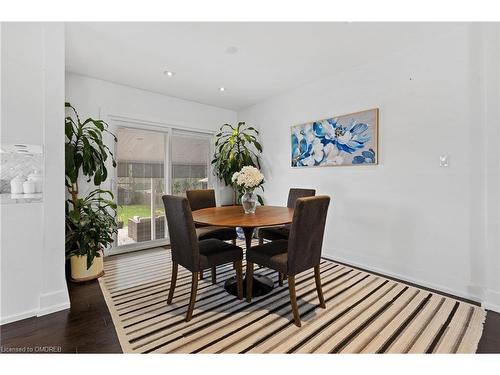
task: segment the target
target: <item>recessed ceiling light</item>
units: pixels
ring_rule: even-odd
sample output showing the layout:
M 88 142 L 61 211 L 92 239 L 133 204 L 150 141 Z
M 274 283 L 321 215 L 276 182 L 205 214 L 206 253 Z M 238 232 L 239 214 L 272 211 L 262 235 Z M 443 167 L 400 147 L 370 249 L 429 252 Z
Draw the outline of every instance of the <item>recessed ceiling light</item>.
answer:
M 224 92 L 225 90 L 225 88 L 224 87 L 220 87 L 219 90 L 220 92 Z
M 166 70 L 165 72 L 164 70 L 164 74 L 168 76 L 169 77 L 173 77 L 175 74 L 175 72 L 170 71 Z

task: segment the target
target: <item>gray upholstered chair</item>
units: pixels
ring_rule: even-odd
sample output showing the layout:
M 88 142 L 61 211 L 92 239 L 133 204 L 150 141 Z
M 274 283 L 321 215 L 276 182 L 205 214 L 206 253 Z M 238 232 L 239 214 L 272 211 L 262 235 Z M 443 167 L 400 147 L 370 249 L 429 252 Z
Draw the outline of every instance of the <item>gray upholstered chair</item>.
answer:
M 195 224 L 197 236 L 199 240 L 214 238 L 224 241 L 232 240 L 234 246 L 236 243 L 237 234 L 234 228 L 211 226 L 200 224 Z M 206 208 L 216 207 L 215 191 L 212 189 L 202 189 L 198 190 L 186 190 L 186 196 L 192 211 L 194 211 Z M 216 284 L 216 267 L 211 268 L 212 283 Z M 203 270 L 200 273 L 200 278 L 203 278 Z
M 263 239 L 272 241 L 276 240 L 287 239 L 289 234 L 290 229 L 290 225 L 280 225 L 282 226 L 263 227 L 258 229 L 259 244 L 263 244 Z M 296 200 L 299 198 L 314 196 L 316 192 L 315 189 L 290 188 L 287 203 L 287 207 L 291 208 L 295 207 Z
M 177 278 L 178 264 L 192 272 L 192 280 L 190 300 L 186 317 L 186 322 L 190 320 L 193 313 L 197 290 L 199 272 L 205 269 L 232 262 L 236 271 L 238 298 L 242 300 L 243 296 L 242 261 L 243 253 L 241 248 L 229 243 L 216 239 L 207 239 L 199 241 L 197 237 L 190 207 L 187 198 L 168 195 L 162 197 L 164 204 L 171 244 L 172 260 L 172 271 L 170 288 L 167 300 L 167 304 L 171 304 L 174 294 Z
M 314 268 L 315 279 L 317 292 L 321 307 L 326 308 L 322 292 L 319 267 L 325 226 L 328 208 L 330 200 L 329 196 L 317 196 L 297 199 L 292 223 L 288 240 L 277 240 L 250 248 L 246 253 L 247 266 L 246 270 L 247 290 L 247 302 L 251 302 L 251 297 L 254 263 L 273 269 L 287 276 L 290 299 L 295 324 L 300 327 L 301 323 L 298 311 L 295 289 L 295 275 L 307 270 Z
M 266 227 L 258 228 L 257 233 L 259 240 L 259 245 L 263 244 L 265 240 L 273 241 L 280 240 L 284 240 L 288 239 L 289 234 L 290 230 L 290 224 L 285 225 Z M 295 207 L 296 200 L 299 198 L 306 197 L 315 196 L 316 190 L 314 189 L 290 188 L 287 203 L 287 207 L 291 208 Z M 281 287 L 283 284 L 283 275 L 279 272 L 278 282 Z

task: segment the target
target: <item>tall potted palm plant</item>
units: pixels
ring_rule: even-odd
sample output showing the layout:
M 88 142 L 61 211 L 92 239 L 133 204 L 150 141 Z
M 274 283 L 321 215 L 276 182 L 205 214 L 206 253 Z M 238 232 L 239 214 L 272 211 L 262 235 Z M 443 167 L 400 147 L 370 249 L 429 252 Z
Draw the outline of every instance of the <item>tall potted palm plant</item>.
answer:
M 103 274 L 103 252 L 113 241 L 113 235 L 118 231 L 115 219 L 117 206 L 113 201 L 113 196 L 111 192 L 99 188 L 100 184 L 106 180 L 108 175 L 106 163 L 110 157 L 114 168 L 116 164 L 113 154 L 102 138 L 107 133 L 112 135 L 113 139 L 116 143 L 116 137 L 107 130 L 108 126 L 104 121 L 91 118 L 81 121 L 75 108 L 69 103 L 64 103 L 69 113 L 65 120 L 65 133 L 66 137 L 65 150 L 65 166 L 66 174 L 65 183 L 69 197 L 66 202 L 66 255 L 71 263 L 71 278 L 75 281 L 84 281 L 94 279 Z M 81 174 L 89 184 L 92 180 L 96 188 L 85 197 L 79 197 L 79 180 Z
M 215 153 L 211 164 L 213 165 L 215 175 L 228 186 L 232 187 L 234 192 L 233 200 L 235 204 L 239 201 L 243 192 L 232 179 L 234 174 L 241 171 L 244 166 L 252 166 L 260 169 L 260 159 L 262 151 L 262 147 L 258 138 L 260 133 L 253 127 L 249 126 L 244 122 L 240 122 L 235 126 L 226 123 L 220 127 L 219 131 L 216 135 L 215 148 Z M 263 204 L 263 198 L 259 194 L 257 198 L 260 204 Z

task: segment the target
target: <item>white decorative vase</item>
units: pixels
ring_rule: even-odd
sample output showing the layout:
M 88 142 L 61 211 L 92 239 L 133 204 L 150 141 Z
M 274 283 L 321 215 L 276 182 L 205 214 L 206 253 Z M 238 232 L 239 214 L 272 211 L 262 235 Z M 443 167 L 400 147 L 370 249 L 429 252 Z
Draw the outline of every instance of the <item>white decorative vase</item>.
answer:
M 252 191 L 248 191 L 244 193 L 241 199 L 242 205 L 245 213 L 247 214 L 251 214 L 255 213 L 257 205 L 257 198 L 255 193 L 252 189 Z
M 41 193 L 43 188 L 43 177 L 41 173 L 37 170 L 36 169 L 29 175 L 28 176 L 28 181 L 33 181 L 35 184 L 35 192 L 37 193 Z

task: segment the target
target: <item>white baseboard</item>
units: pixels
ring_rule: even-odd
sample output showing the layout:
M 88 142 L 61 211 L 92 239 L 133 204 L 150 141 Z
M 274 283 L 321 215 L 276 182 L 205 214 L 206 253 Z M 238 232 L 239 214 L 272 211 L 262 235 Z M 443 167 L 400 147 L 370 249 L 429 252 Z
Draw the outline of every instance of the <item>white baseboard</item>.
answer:
M 38 308 L 14 314 L 4 317 L 0 317 L 0 325 L 1 325 L 21 320 L 32 317 L 45 315 L 71 308 L 70 307 L 70 303 L 69 296 L 67 289 L 64 289 L 56 291 L 40 294 L 39 299 L 39 304 Z
M 40 295 L 40 300 L 39 309 L 36 315 L 41 316 L 45 315 L 70 308 L 70 304 L 69 295 L 67 289 L 62 289 L 54 292 L 44 293 Z
M 34 310 L 30 310 L 19 313 L 13 314 L 5 317 L 1 317 L 0 320 L 0 325 L 2 325 L 32 317 L 36 316 L 38 309 L 32 309 Z
M 500 292 L 489 289 L 486 291 L 486 295 L 485 300 L 482 304 L 482 306 L 486 309 L 494 311 L 500 313 Z
M 60 311 L 70 308 L 70 302 L 68 292 L 65 288 L 57 291 L 46 293 L 41 294 L 39 298 L 39 307 L 36 309 L 29 310 L 3 317 L 0 317 L 0 325 L 2 325 L 13 322 L 37 316 L 41 316 Z
M 29 318 L 39 316 L 41 316 L 68 309 L 70 308 L 70 303 L 69 302 L 63 303 L 57 305 L 48 306 L 43 309 L 35 309 L 15 314 L 0 318 L 0 325 L 2 325 Z
M 456 290 L 448 287 L 423 280 L 414 278 L 401 274 L 377 267 L 375 267 L 358 262 L 345 258 L 337 256 L 323 255 L 324 258 L 334 262 L 337 261 L 354 267 L 358 267 L 366 270 L 397 279 L 421 286 L 425 288 L 433 289 L 445 293 L 480 303 L 482 302 L 479 296 L 466 293 L 460 290 Z

